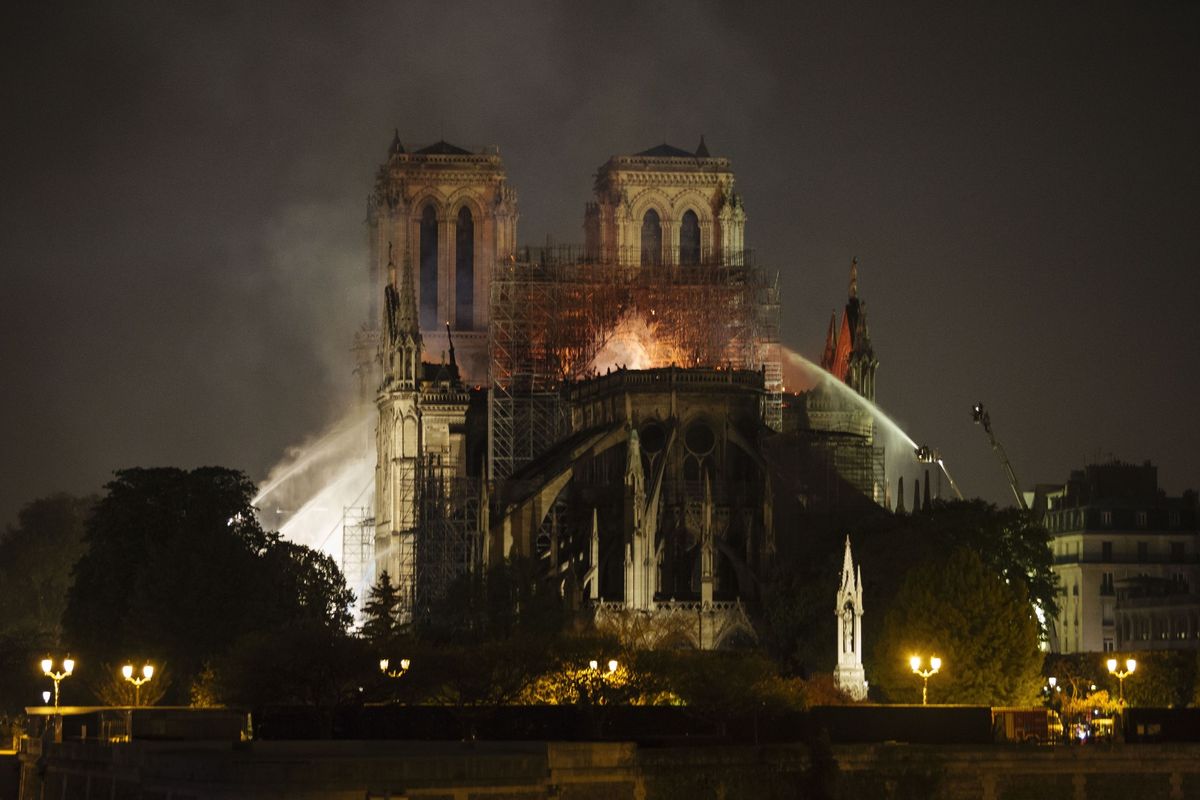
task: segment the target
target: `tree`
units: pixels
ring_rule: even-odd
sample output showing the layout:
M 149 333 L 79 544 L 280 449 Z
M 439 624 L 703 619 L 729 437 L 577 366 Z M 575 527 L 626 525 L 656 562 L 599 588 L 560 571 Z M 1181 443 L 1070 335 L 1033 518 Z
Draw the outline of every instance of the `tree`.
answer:
M 119 666 L 111 664 L 99 664 L 96 668 L 89 671 L 86 682 L 93 695 L 104 704 L 116 706 L 152 706 L 160 703 L 165 696 L 171 683 L 171 672 L 165 664 L 160 663 L 155 665 L 152 679 L 137 687 L 122 675 Z M 140 667 L 140 662 L 134 661 L 135 671 Z
M 364 607 L 364 621 L 361 635 L 377 649 L 382 652 L 390 647 L 398 632 L 399 624 L 396 616 L 399 605 L 400 597 L 386 570 L 384 570 L 374 585 L 369 589 L 366 603 Z
M 1041 687 L 1037 624 L 1023 584 L 1006 580 L 992 571 L 974 551 L 962 547 L 945 558 L 933 560 L 909 572 L 885 617 L 872 665 L 873 682 L 892 702 L 920 702 L 922 681 L 912 673 L 908 662 L 911 655 L 938 656 L 942 659 L 941 673 L 930 681 L 930 695 L 935 702 L 998 705 L 1016 705 L 1034 702 Z
M 342 630 L 352 625 L 355 599 L 334 559 L 329 555 L 303 545 L 284 541 L 273 541 L 263 554 L 263 569 L 273 577 L 275 597 L 283 599 L 274 610 L 285 624 L 298 616 L 303 616 Z
M 96 499 L 56 494 L 29 502 L 19 511 L 17 525 L 0 533 L 0 676 L 0 714 L 17 714 L 24 706 L 41 703 L 40 693 L 48 684 L 37 664 L 47 654 L 61 649 L 61 620 L 72 578 L 72 569 L 83 550 L 84 522 Z
M 288 625 L 249 632 L 238 639 L 228 651 L 218 658 L 192 689 L 192 698 L 205 703 L 217 702 L 259 708 L 269 705 L 305 705 L 320 711 L 323 737 L 332 736 L 333 709 L 350 697 L 356 697 L 363 680 L 375 674 L 372 656 L 365 642 L 319 620 L 310 617 L 299 619 Z
M 353 597 L 331 558 L 302 546 L 279 541 L 278 535 L 262 530 L 251 503 L 256 488 L 242 473 L 215 466 L 188 471 L 170 468 L 119 470 L 85 526 L 85 552 L 76 566 L 63 621 L 66 642 L 82 656 L 81 664 L 120 663 L 137 653 L 155 662 L 170 661 L 176 678 L 169 691 L 167 702 L 187 702 L 187 691 L 206 664 L 227 651 L 233 641 L 252 630 L 285 627 L 299 620 L 312 620 L 335 630 L 347 624 Z
M 990 572 L 1013 585 L 1023 586 L 1033 605 L 1043 608 L 1049 618 L 1057 613 L 1055 581 L 1047 531 L 1017 509 L 1001 509 L 980 500 L 945 502 L 936 499 L 929 513 L 893 514 L 882 510 L 849 518 L 829 518 L 819 515 L 799 516 L 792 521 L 796 535 L 780 538 L 780 552 L 762 587 L 761 637 L 765 647 L 786 671 L 804 676 L 832 672 L 837 655 L 828 643 L 835 641 L 835 618 L 832 606 L 837 590 L 845 536 L 850 535 L 856 562 L 861 565 L 864 581 L 864 648 L 867 661 L 873 654 L 885 609 L 890 608 L 908 572 L 959 548 L 973 549 Z
M 432 611 L 421 620 L 417 627 L 419 638 L 432 642 L 473 644 L 485 640 L 504 640 L 518 633 L 550 640 L 556 638 L 562 630 L 567 618 L 561 595 L 553 582 L 544 579 L 536 560 L 519 559 L 494 566 L 485 574 L 474 572 L 464 574 L 454 581 Z
M 66 605 L 72 569 L 84 550 L 84 522 L 96 502 L 95 497 L 77 497 L 61 493 L 31 501 L 18 512 L 18 526 L 8 528 L 0 537 L 0 607 L 3 611 L 0 630 L 24 629 L 46 635 L 52 645 L 57 643 L 61 633 L 61 618 Z

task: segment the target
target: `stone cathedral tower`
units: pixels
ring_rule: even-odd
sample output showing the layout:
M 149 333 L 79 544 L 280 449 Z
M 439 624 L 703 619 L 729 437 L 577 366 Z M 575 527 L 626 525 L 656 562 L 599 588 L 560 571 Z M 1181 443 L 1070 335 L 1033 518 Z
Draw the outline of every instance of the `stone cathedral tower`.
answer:
M 370 279 L 373 299 L 383 296 L 389 247 L 412 257 L 414 265 L 414 293 L 422 341 L 431 362 L 450 350 L 447 329 L 451 330 L 464 380 L 480 384 L 487 380 L 490 275 L 495 264 L 516 252 L 517 194 L 509 185 L 497 147 L 475 153 L 443 141 L 411 152 L 404 147 L 397 133 L 381 166 L 368 205 Z M 356 346 L 361 384 L 368 395 L 378 385 L 380 365 L 375 360 L 375 332 L 369 329 L 361 334 Z M 379 319 L 377 307 L 371 309 L 369 328 Z
M 838 661 L 835 673 L 835 683 L 855 700 L 866 698 L 867 686 L 862 660 L 862 619 L 863 613 L 861 567 L 856 571 L 853 561 L 849 536 L 846 537 L 842 572 L 835 610 L 838 620 Z
M 744 247 L 745 213 L 740 195 L 733 191 L 734 178 L 729 159 L 711 156 L 702 138 L 695 154 L 666 144 L 629 156 L 614 156 L 597 171 L 594 202 L 587 204 L 585 216 L 586 247 L 589 252 L 623 264 L 647 266 L 667 265 L 740 264 Z
M 392 250 L 389 246 L 380 355 L 383 373 L 377 398 L 378 411 L 375 510 L 375 553 L 376 577 L 386 570 L 399 591 L 401 620 L 408 620 L 422 595 L 423 585 L 440 578 L 422 569 L 422 546 L 426 553 L 439 542 L 417 542 L 424 509 L 429 502 L 438 502 L 441 489 L 465 472 L 465 420 L 470 398 L 459 377 L 453 343 L 449 341 L 450 363 L 432 364 L 422 362 L 423 336 L 420 326 L 411 257 L 406 253 L 399 283 Z

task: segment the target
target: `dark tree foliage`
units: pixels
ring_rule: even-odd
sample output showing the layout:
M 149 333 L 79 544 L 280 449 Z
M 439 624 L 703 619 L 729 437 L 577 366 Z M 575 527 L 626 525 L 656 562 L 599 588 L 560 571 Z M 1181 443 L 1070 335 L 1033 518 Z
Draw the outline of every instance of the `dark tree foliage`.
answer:
M 84 523 L 97 499 L 93 497 L 77 497 L 66 494 L 58 494 L 29 502 L 19 512 L 17 526 L 8 528 L 0 538 L 0 630 L 26 629 L 50 640 L 49 645 L 57 644 L 61 620 L 71 582 L 71 571 L 84 549 Z
M 856 564 L 861 565 L 865 585 L 863 626 L 865 654 L 870 659 L 883 622 L 883 612 L 890 607 L 907 573 L 923 564 L 940 559 L 960 547 L 974 551 L 992 573 L 1023 587 L 1033 603 L 1045 609 L 1048 617 L 1058 612 L 1048 532 L 1017 509 L 999 509 L 980 500 L 949 502 L 934 500 L 931 509 L 914 514 L 894 514 L 883 511 L 842 519 L 810 515 L 790 519 L 790 527 L 780 539 L 780 553 L 762 588 L 762 637 L 765 646 L 787 671 L 803 675 L 832 671 L 837 657 L 829 643 L 836 641 L 834 600 L 839 582 L 845 536 L 850 535 Z
M 46 655 L 61 652 L 61 620 L 72 578 L 72 568 L 83 551 L 84 521 L 97 499 L 57 494 L 30 502 L 20 510 L 16 527 L 8 527 L 0 536 L 0 677 L 0 716 L 18 713 L 24 706 L 41 704 L 41 692 L 50 685 L 36 665 Z M 64 697 L 76 697 L 77 687 L 63 685 Z
M 922 680 L 912 672 L 908 659 L 915 654 L 926 662 L 935 655 L 942 659 L 941 671 L 929 681 L 931 702 L 995 705 L 1021 705 L 1035 701 L 1041 685 L 1042 656 L 1038 650 L 1037 624 L 1023 584 L 1004 580 L 972 550 L 963 546 L 944 558 L 933 560 L 909 572 L 885 614 L 881 631 L 869 666 L 873 684 L 891 702 L 920 702 Z
M 377 671 L 367 643 L 315 618 L 303 617 L 285 626 L 257 630 L 241 636 L 227 652 L 217 658 L 203 681 L 202 694 L 211 700 L 254 708 L 270 705 L 307 705 L 323 711 L 328 736 L 334 707 L 350 698 L 356 698 L 363 680 L 373 678 Z
M 443 598 L 428 616 L 417 625 L 417 635 L 425 641 L 448 643 L 454 642 L 471 643 L 483 640 L 504 640 L 518 633 L 553 638 L 561 632 L 567 619 L 567 612 L 556 586 L 541 577 L 537 562 L 533 560 L 517 560 L 492 567 L 486 574 L 469 573 L 462 576 L 450 586 Z
M 294 601 L 279 604 L 274 610 L 281 615 L 280 623 L 288 623 L 302 617 L 328 624 L 338 629 L 348 628 L 353 622 L 352 609 L 356 599 L 334 559 L 329 555 L 305 546 L 285 541 L 275 541 L 263 554 L 263 567 L 275 582 L 274 591 L 280 596 Z
M 63 621 L 66 642 L 80 654 L 80 668 L 103 662 L 120 663 L 134 655 L 171 663 L 175 678 L 166 702 L 186 702 L 190 685 L 207 661 L 227 651 L 233 641 L 249 632 L 311 618 L 333 628 L 346 624 L 351 596 L 331 559 L 297 545 L 284 543 L 262 529 L 250 504 L 256 488 L 241 472 L 209 466 L 191 471 L 168 468 L 119 470 L 88 522 L 85 536 L 86 552 L 78 562 Z
M 400 631 L 397 616 L 400 597 L 388 573 L 385 569 L 377 581 L 369 590 L 364 609 L 364 621 L 362 629 L 362 637 L 380 652 L 389 649 Z

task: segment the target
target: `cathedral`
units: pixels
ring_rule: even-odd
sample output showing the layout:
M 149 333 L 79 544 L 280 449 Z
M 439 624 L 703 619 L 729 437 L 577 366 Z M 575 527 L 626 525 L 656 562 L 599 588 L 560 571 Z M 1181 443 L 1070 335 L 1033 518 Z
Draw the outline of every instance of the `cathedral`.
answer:
M 694 152 L 664 144 L 635 154 L 612 156 L 596 173 L 593 198 L 584 208 L 585 242 L 577 246 L 518 247 L 518 201 L 496 147 L 474 153 L 443 141 L 420 149 L 407 149 L 396 134 L 368 201 L 371 316 L 354 341 L 360 392 L 378 413 L 372 530 L 375 576 L 386 573 L 399 590 L 404 620 L 420 619 L 458 576 L 510 558 L 532 559 L 573 608 L 599 626 L 648 644 L 719 649 L 756 636 L 746 611 L 777 549 L 779 495 L 813 508 L 845 498 L 882 504 L 887 485 L 869 414 L 822 385 L 797 395 L 783 391 L 777 273 L 758 265 L 745 243 L 746 212 L 729 159 L 712 155 L 702 137 Z M 873 400 L 876 367 L 854 261 L 844 315 L 831 321 L 822 365 L 836 381 Z

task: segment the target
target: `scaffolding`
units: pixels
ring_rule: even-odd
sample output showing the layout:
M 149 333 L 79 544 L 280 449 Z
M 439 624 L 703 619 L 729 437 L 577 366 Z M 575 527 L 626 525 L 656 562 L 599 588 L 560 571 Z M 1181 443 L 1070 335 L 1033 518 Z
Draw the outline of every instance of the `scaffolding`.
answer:
M 341 569 L 349 588 L 354 592 L 357 599 L 356 619 L 361 619 L 369 590 L 374 581 L 375 520 L 370 507 L 344 507 L 342 527 L 343 531 Z
M 411 614 L 410 618 L 426 618 L 457 578 L 474 570 L 480 562 L 482 541 L 479 527 L 480 483 L 478 479 L 458 474 L 456 463 L 440 454 L 429 454 L 422 460 L 419 485 L 420 509 L 420 525 L 413 552 L 415 563 Z
M 504 480 L 564 436 L 566 427 L 560 393 L 564 384 L 593 375 L 596 357 L 623 326 L 633 322 L 645 333 L 646 358 L 641 367 L 715 367 L 762 370 L 765 384 L 764 422 L 777 431 L 782 425 L 782 374 L 779 339 L 778 274 L 756 268 L 751 251 L 727 254 L 723 258 L 697 264 L 635 265 L 629 253 L 566 247 L 548 247 L 522 250 L 517 257 L 495 266 L 491 281 L 490 327 L 491 391 L 489 395 L 489 479 Z

